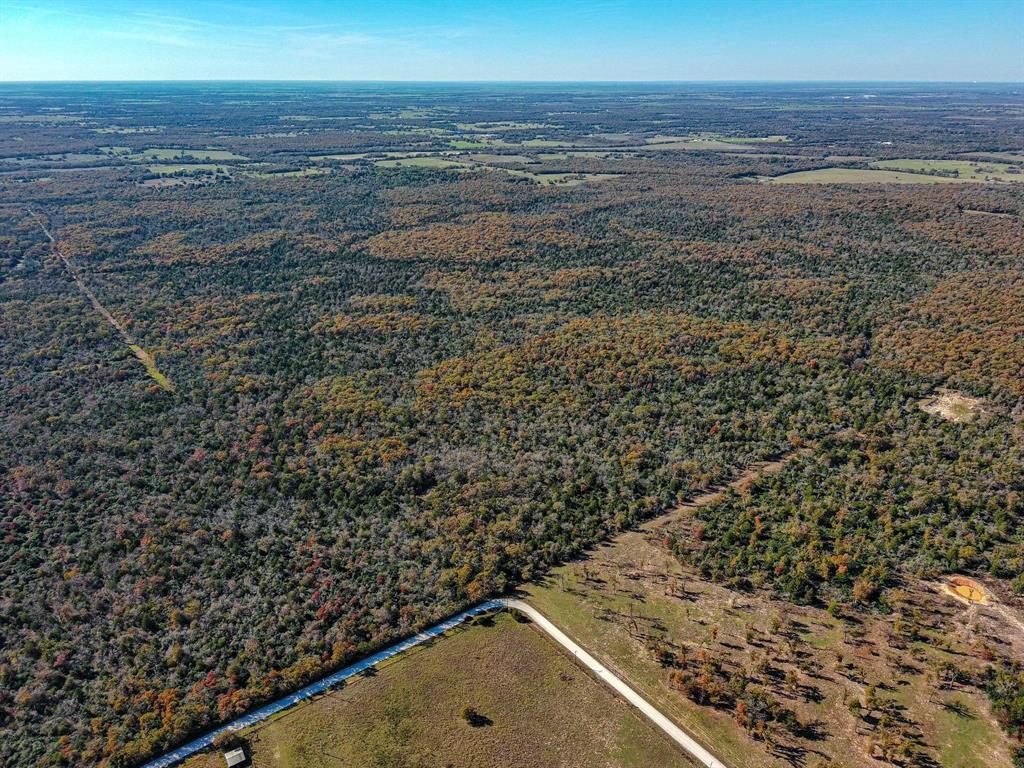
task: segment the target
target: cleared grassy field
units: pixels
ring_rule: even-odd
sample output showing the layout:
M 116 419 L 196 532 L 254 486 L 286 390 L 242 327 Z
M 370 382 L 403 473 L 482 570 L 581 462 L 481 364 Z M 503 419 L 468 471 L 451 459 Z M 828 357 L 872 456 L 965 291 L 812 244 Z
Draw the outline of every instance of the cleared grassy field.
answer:
M 673 640 L 706 640 L 707 630 L 726 613 L 720 601 L 710 602 L 703 593 L 700 600 L 687 604 L 658 599 L 643 581 L 634 578 L 638 569 L 654 582 L 679 576 L 678 566 L 667 554 L 646 543 L 640 533 L 629 533 L 578 565 L 561 567 L 542 584 L 527 586 L 528 600 L 579 644 L 700 741 L 728 765 L 743 768 L 783 768 L 787 764 L 768 755 L 727 715 L 695 704 L 670 687 L 667 673 L 645 649 L 644 635 L 652 624 L 668 627 Z
M 491 626 L 477 625 L 458 630 L 432 645 L 418 649 L 320 699 L 299 706 L 246 733 L 254 768 L 417 768 L 421 766 L 549 768 L 607 768 L 614 765 L 626 768 L 688 768 L 693 765 L 664 735 L 601 684 L 591 678 L 535 628 L 503 614 Z M 221 768 L 224 759 L 217 751 L 188 760 L 186 768 Z M 461 713 L 470 706 L 481 716 L 476 726 L 470 725 Z
M 770 136 L 752 137 L 716 137 L 720 140 L 727 143 L 748 144 L 764 144 L 785 143 L 790 141 L 790 137 L 783 135 L 768 135 Z
M 436 169 L 464 169 L 468 166 L 462 163 L 437 157 L 424 156 L 422 157 L 414 157 L 376 161 L 375 166 L 383 168 L 399 168 L 406 167 Z
M 456 149 L 531 148 L 569 148 L 578 146 L 577 142 L 540 138 L 536 138 L 519 141 L 509 141 L 495 137 L 482 135 L 478 138 L 453 140 L 449 142 L 452 147 Z
M 543 584 L 527 586 L 528 600 L 588 651 L 735 768 L 786 768 L 795 754 L 805 765 L 827 757 L 836 768 L 866 768 L 880 764 L 871 757 L 872 729 L 849 712 L 849 701 L 864 696 L 868 685 L 876 686 L 881 700 L 893 703 L 939 767 L 960 768 L 976 765 L 1010 768 L 1007 739 L 994 719 L 982 695 L 969 689 L 937 690 L 928 672 L 943 663 L 981 667 L 972 657 L 974 636 L 961 628 L 965 609 L 937 596 L 924 585 L 907 585 L 906 600 L 935 624 L 925 626 L 920 641 L 898 652 L 890 646 L 892 616 L 863 616 L 850 623 L 819 608 L 794 606 L 765 593 L 741 594 L 713 584 L 678 563 L 661 544 L 661 532 L 651 528 L 622 535 L 581 562 L 558 568 Z M 744 670 L 803 722 L 818 723 L 819 738 L 785 738 L 788 754 L 751 737 L 727 710 L 697 704 L 671 685 L 672 669 L 662 666 L 651 647 L 683 648 L 687 657 L 705 653 L 735 675 Z M 986 625 L 970 631 L 982 636 L 1006 635 L 999 627 Z M 753 673 L 760 659 L 768 659 L 767 672 Z
M 486 153 L 475 153 L 468 156 L 472 161 L 485 164 L 527 164 L 536 163 L 537 159 L 526 155 L 512 154 L 507 155 Z
M 1024 175 L 1019 167 L 1010 164 L 979 161 L 948 160 L 895 159 L 874 162 L 870 164 L 875 168 L 925 174 L 944 173 L 955 174 L 957 179 L 981 181 L 1024 181 Z
M 766 182 L 778 184 L 882 184 L 886 183 L 901 184 L 924 184 L 963 183 L 973 181 L 972 179 L 959 178 L 877 169 L 825 168 L 808 171 L 801 171 L 768 178 Z
M 655 150 L 682 150 L 727 151 L 750 150 L 759 145 L 784 143 L 789 141 L 788 136 L 776 135 L 761 137 L 726 137 L 709 134 L 688 135 L 690 136 L 660 135 L 646 138 L 644 149 Z
M 252 178 L 263 179 L 274 179 L 304 177 L 323 175 L 331 173 L 331 169 L 322 167 L 309 167 L 296 170 L 276 172 L 247 172 L 246 175 Z
M 453 140 L 448 143 L 455 149 L 485 149 L 495 147 L 511 147 L 515 145 L 499 140 L 470 140 L 461 139 L 457 140 Z
M 162 163 L 149 165 L 147 168 L 150 173 L 159 174 L 171 174 L 183 171 L 204 171 L 217 172 L 226 171 L 225 166 L 213 164 L 199 163 Z
M 92 129 L 96 134 L 121 134 L 125 135 L 147 133 L 155 133 L 160 131 L 163 127 L 151 126 L 112 126 Z

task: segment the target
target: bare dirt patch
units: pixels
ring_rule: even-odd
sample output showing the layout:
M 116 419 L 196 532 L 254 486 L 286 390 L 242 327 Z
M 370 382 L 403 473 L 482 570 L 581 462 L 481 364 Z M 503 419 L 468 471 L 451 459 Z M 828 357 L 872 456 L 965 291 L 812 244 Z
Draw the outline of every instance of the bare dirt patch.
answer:
M 921 409 L 930 414 L 958 423 L 969 423 L 985 412 L 985 401 L 954 390 L 946 389 L 940 389 L 934 396 L 927 398 L 920 403 Z
M 969 604 L 979 604 L 986 605 L 990 603 L 991 599 L 989 594 L 981 584 L 969 578 L 960 576 L 953 576 L 946 580 L 942 587 L 942 592 Z

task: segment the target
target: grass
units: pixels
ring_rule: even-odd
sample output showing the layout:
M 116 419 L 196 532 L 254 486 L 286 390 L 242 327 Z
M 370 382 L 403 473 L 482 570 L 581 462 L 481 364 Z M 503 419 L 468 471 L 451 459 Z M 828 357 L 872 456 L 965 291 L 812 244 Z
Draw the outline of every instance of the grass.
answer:
M 1006 163 L 997 163 L 981 161 L 946 160 L 896 159 L 875 162 L 870 165 L 875 168 L 923 174 L 933 174 L 940 173 L 953 174 L 957 178 L 964 180 L 985 181 L 1024 181 L 1024 177 L 1017 166 Z
M 650 150 L 692 150 L 715 151 L 732 151 L 752 149 L 759 145 L 784 143 L 789 141 L 789 137 L 782 135 L 775 135 L 760 137 L 727 137 L 714 134 L 698 134 L 685 136 L 679 135 L 658 135 L 646 138 L 643 149 Z
M 93 132 L 100 134 L 123 134 L 123 135 L 159 132 L 163 128 L 154 126 L 112 126 L 93 129 Z
M 663 734 L 596 680 L 592 679 L 536 629 L 503 614 L 491 626 L 477 625 L 458 630 L 433 644 L 415 650 L 321 698 L 298 706 L 245 733 L 255 768 L 348 768 L 446 766 L 483 768 L 490 766 L 596 768 L 608 766 L 681 768 L 693 765 Z M 214 751 L 187 761 L 186 768 L 221 768 L 222 756 Z M 461 715 L 467 706 L 477 711 L 487 724 L 473 727 Z
M 143 150 L 136 154 L 132 155 L 132 159 L 145 160 L 183 160 L 214 161 L 247 160 L 247 157 L 225 150 L 219 150 L 209 149 L 199 150 L 168 148 L 154 148 Z
M 567 148 L 577 146 L 577 142 L 540 138 L 536 138 L 520 141 L 508 141 L 499 138 L 487 136 L 482 136 L 469 139 L 458 139 L 448 142 L 454 149 L 523 148 Z
M 465 169 L 467 166 L 463 163 L 430 156 L 420 156 L 376 161 L 375 166 L 383 168 L 403 168 L 408 167 L 417 168 L 440 169 Z
M 504 142 L 483 140 L 453 140 L 448 143 L 455 149 L 485 149 L 498 146 L 512 146 Z
M 940 709 L 935 716 L 934 725 L 939 746 L 939 761 L 943 768 L 974 768 L 979 765 L 997 765 L 1000 748 L 1000 741 L 987 722 L 979 713 L 974 702 L 961 694 L 946 695 L 944 701 L 947 706 Z
M 778 184 L 881 184 L 885 183 L 902 184 L 924 184 L 963 183 L 972 180 L 933 175 L 927 175 L 889 170 L 874 169 L 824 168 L 808 171 L 802 171 L 766 178 L 766 182 Z
M 331 168 L 315 167 L 308 167 L 298 170 L 275 172 L 250 172 L 246 174 L 252 178 L 263 179 L 296 178 L 322 175 L 331 173 Z
M 527 178 L 544 186 L 576 186 L 593 181 L 601 181 L 618 177 L 621 174 L 607 173 L 588 173 L 564 172 L 538 173 L 502 167 L 481 166 L 490 170 L 501 171 L 517 177 Z
M 474 153 L 469 156 L 474 162 L 486 164 L 502 164 L 506 163 L 513 164 L 526 164 L 537 163 L 536 159 L 526 155 L 510 154 L 506 155 L 500 154 Z
M 568 150 L 557 152 L 541 152 L 536 155 L 536 159 L 545 161 L 554 160 L 559 161 L 580 158 L 607 158 L 614 155 L 629 156 L 633 156 L 631 152 L 627 151 L 623 151 L 616 148 L 608 150 Z
M 167 377 L 158 370 L 155 360 L 151 355 L 138 345 L 130 344 L 129 347 L 136 357 L 142 362 L 151 378 L 162 388 L 167 391 L 173 391 L 173 385 Z
M 790 141 L 789 137 L 785 135 L 770 135 L 761 137 L 721 137 L 723 136 L 714 137 L 723 142 L 735 144 L 766 144 L 785 143 Z
M 876 684 L 906 708 L 904 714 L 921 729 L 928 750 L 943 768 L 961 768 L 980 764 L 1010 768 L 1006 738 L 989 712 L 983 695 L 968 688 L 956 693 L 975 716 L 965 719 L 942 706 L 923 663 L 911 662 L 907 668 L 890 666 L 891 615 L 861 615 L 853 625 L 819 607 L 796 607 L 763 593 L 737 594 L 707 581 L 677 562 L 664 547 L 660 533 L 651 529 L 625 533 L 584 560 L 555 570 L 543 583 L 526 587 L 528 598 L 560 628 L 692 734 L 732 768 L 782 768 L 789 764 L 749 737 L 727 712 L 699 706 L 671 687 L 669 673 L 646 647 L 651 637 L 693 651 L 704 649 L 734 672 L 748 665 L 755 655 L 766 654 L 780 677 L 792 672 L 807 695 L 787 692 L 782 683 L 759 681 L 803 722 L 819 721 L 828 737 L 821 741 L 796 740 L 811 765 L 817 749 L 844 768 L 868 768 L 877 764 L 869 755 L 869 731 L 855 722 L 846 705 L 850 698 L 863 695 L 865 686 L 839 665 L 839 658 L 860 668 L 866 682 Z M 908 584 L 905 590 L 909 606 L 949 624 L 937 624 L 935 643 L 951 637 L 950 627 L 965 608 L 938 596 L 924 585 Z M 969 637 L 954 643 L 949 657 L 962 666 L 971 648 Z M 921 646 L 929 658 L 945 660 L 945 652 L 925 643 Z M 987 627 L 976 630 L 983 636 L 999 630 Z
M 594 556 L 587 561 L 588 580 L 580 564 L 559 568 L 543 585 L 530 585 L 526 590 L 529 601 L 571 637 L 710 749 L 719 759 L 736 768 L 783 768 L 785 763 L 763 754 L 730 718 L 711 709 L 697 706 L 669 687 L 666 673 L 645 650 L 635 635 L 631 622 L 640 617 L 639 633 L 656 624 L 669 627 L 674 641 L 704 638 L 707 631 L 701 622 L 709 626 L 720 617 L 718 607 L 702 601 L 690 606 L 654 599 L 648 591 L 622 588 L 632 580 L 630 563 L 644 563 L 646 569 L 664 572 L 674 567 L 666 556 L 648 548 L 638 532 L 622 536 L 614 545 L 601 551 L 599 565 Z
M 147 166 L 149 172 L 156 174 L 172 174 L 180 172 L 197 171 L 222 172 L 226 172 L 225 166 L 203 163 L 160 163 Z
M 553 147 L 567 147 L 576 146 L 576 142 L 537 138 L 521 141 L 520 145 L 524 147 L 538 147 L 542 148 Z

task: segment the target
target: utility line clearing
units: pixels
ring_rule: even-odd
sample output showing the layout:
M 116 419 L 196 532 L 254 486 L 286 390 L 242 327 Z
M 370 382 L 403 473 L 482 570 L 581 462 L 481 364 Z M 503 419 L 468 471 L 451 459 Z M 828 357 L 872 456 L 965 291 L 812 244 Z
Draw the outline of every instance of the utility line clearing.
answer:
M 94 307 L 116 331 L 135 356 L 145 367 L 151 378 L 166 391 L 173 391 L 174 387 L 171 381 L 158 369 L 154 358 L 145 350 L 138 343 L 100 302 L 94 294 L 85 284 L 77 271 L 60 249 L 59 245 L 42 220 L 33 210 L 27 211 L 38 224 L 50 242 L 52 252 L 58 256 L 63 265 L 65 270 L 72 278 L 80 290 L 89 300 Z

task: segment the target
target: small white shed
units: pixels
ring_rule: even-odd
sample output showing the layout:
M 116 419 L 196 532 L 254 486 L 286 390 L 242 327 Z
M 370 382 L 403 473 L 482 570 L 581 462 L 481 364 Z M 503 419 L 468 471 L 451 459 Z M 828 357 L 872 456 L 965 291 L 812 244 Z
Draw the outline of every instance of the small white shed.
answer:
M 243 765 L 246 761 L 246 756 L 244 748 L 237 748 L 224 753 L 224 757 L 227 767 L 228 768 L 234 768 L 237 766 Z

